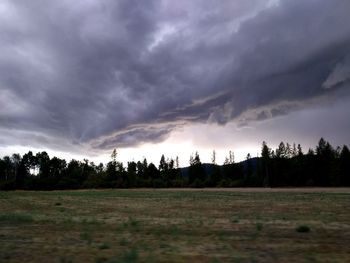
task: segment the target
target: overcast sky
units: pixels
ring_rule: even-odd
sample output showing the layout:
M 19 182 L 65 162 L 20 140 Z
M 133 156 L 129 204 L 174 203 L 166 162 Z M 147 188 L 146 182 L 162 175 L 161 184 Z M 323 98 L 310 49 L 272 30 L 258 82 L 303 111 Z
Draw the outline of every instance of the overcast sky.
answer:
M 0 155 L 36 149 L 43 149 L 62 156 L 83 156 L 102 159 L 114 148 L 118 149 L 122 160 L 138 159 L 144 156 L 157 163 L 162 152 L 173 157 L 177 155 L 186 163 L 190 153 L 196 150 L 203 152 L 203 161 L 209 161 L 211 149 L 216 149 L 220 153 L 219 160 L 223 160 L 225 153 L 232 148 L 240 160 L 249 152 L 255 156 L 263 140 L 274 147 L 280 140 L 301 143 L 307 148 L 315 145 L 321 136 L 336 145 L 350 144 L 350 0 L 246 0 L 242 1 L 222 0 L 74 0 L 0 0 Z

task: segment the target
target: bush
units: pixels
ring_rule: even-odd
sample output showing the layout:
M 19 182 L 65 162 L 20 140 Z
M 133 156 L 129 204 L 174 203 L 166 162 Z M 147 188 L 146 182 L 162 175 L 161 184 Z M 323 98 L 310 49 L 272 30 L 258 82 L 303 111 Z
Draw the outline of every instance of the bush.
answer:
M 257 231 L 261 231 L 263 228 L 263 224 L 261 223 L 257 223 L 256 226 Z
M 100 245 L 99 244 L 99 249 L 104 250 L 105 249 L 109 249 L 110 247 L 108 244 L 104 243 Z
M 310 227 L 309 227 L 305 225 L 300 225 L 302 226 L 298 226 L 296 229 L 297 232 L 301 233 L 305 233 L 310 232 Z

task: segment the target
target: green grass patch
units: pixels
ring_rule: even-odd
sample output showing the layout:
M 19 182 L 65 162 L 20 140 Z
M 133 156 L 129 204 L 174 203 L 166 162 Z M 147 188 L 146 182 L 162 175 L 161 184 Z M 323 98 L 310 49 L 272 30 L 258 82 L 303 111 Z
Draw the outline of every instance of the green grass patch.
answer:
M 101 244 L 97 247 L 101 250 L 109 249 L 110 247 L 110 245 L 106 243 L 103 243 Z
M 81 240 L 84 240 L 88 242 L 88 244 L 91 244 L 92 240 L 91 234 L 87 232 L 82 232 L 80 235 Z
M 123 237 L 123 239 L 122 237 L 119 241 L 119 245 L 122 246 L 126 246 L 128 244 L 128 240 L 127 239 Z
M 120 263 L 134 263 L 138 261 L 139 255 L 137 250 L 136 249 L 132 249 L 132 250 L 125 252 L 121 259 L 121 260 L 117 261 Z
M 13 223 L 30 223 L 34 221 L 33 217 L 31 214 L 27 213 L 13 212 L 15 213 L 0 213 L 0 222 Z

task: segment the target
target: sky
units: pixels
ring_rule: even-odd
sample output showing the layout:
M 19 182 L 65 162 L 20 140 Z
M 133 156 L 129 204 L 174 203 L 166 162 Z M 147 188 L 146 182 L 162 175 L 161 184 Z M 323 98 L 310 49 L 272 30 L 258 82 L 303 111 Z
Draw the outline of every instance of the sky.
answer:
M 198 151 L 203 162 L 210 162 L 212 150 L 216 150 L 218 163 L 223 161 L 229 150 L 233 150 L 237 161 L 244 159 L 248 152 L 253 156 L 259 155 L 262 141 L 274 148 L 281 141 L 301 143 L 305 150 L 316 145 L 321 136 L 335 145 L 350 144 L 350 0 L 248 0 L 242 1 L 218 0 L 74 0 L 0 0 L 0 157 L 14 152 L 41 151 L 67 159 L 73 158 L 107 162 L 112 149 L 117 148 L 119 161 L 138 160 L 144 157 L 157 164 L 162 154 L 174 158 L 179 155 L 181 166 L 187 166 L 191 153 Z

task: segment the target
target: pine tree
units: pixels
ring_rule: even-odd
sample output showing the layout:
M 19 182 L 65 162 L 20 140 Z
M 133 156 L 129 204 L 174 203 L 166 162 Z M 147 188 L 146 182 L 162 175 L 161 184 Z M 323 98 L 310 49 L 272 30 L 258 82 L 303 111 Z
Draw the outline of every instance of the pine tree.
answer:
M 297 149 L 297 154 L 299 157 L 303 156 L 303 153 L 302 148 L 300 144 L 298 144 Z
M 270 186 L 270 165 L 271 153 L 271 149 L 268 147 L 266 142 L 264 141 L 263 141 L 261 154 L 262 158 L 263 179 L 263 185 L 266 186 Z
M 216 154 L 215 150 L 213 150 L 212 155 L 212 164 L 215 165 L 216 165 Z
M 162 154 L 159 166 L 159 171 L 162 172 L 166 171 L 167 169 L 167 162 L 166 162 L 164 154 Z
M 286 150 L 284 142 L 280 142 L 280 143 L 277 149 L 276 150 L 276 157 L 279 158 L 286 158 Z
M 117 153 L 116 149 L 113 149 L 111 156 L 112 161 L 115 165 L 116 163 Z

